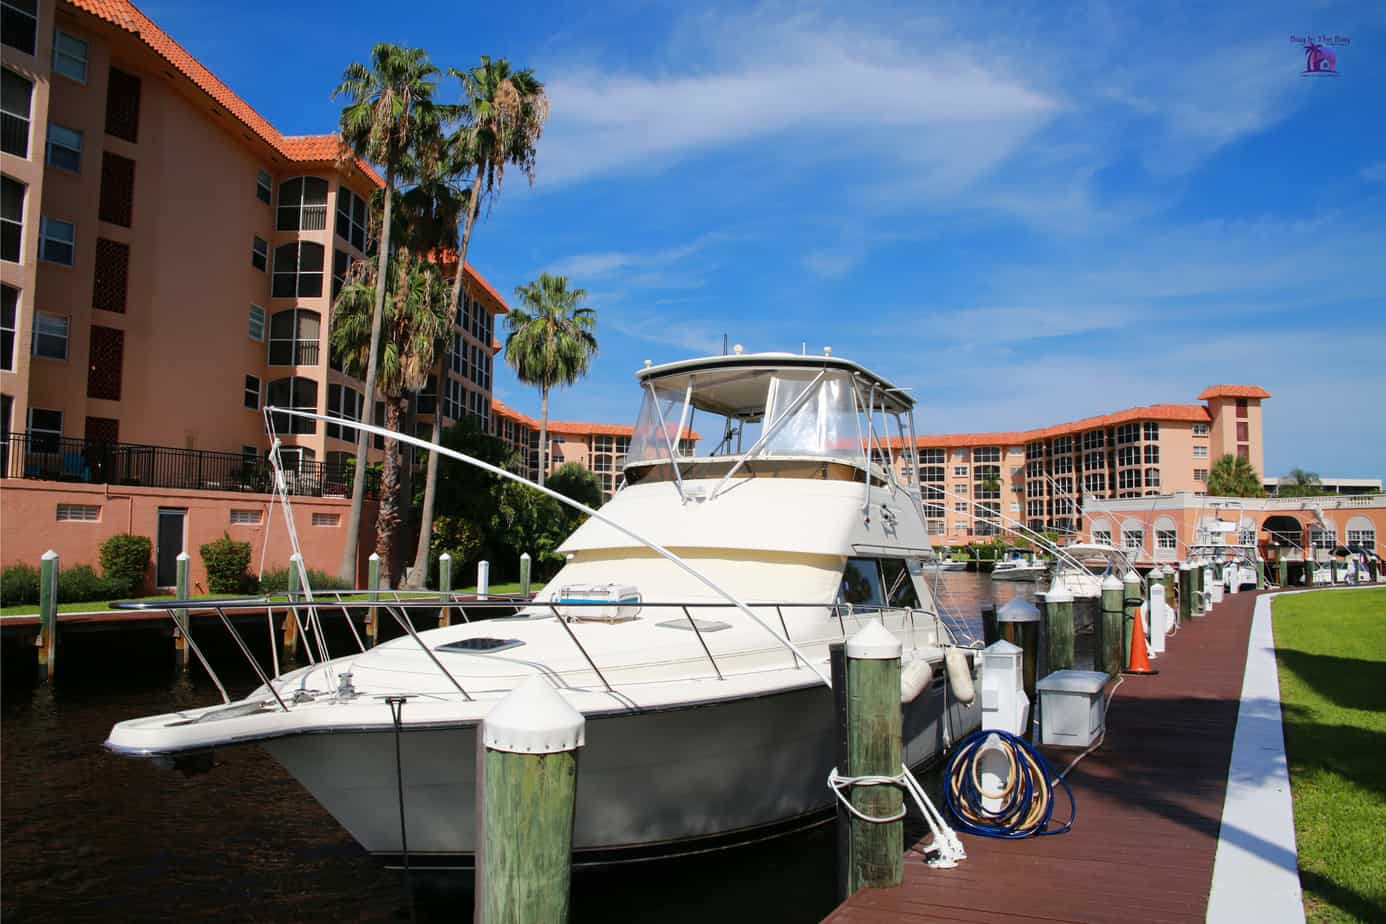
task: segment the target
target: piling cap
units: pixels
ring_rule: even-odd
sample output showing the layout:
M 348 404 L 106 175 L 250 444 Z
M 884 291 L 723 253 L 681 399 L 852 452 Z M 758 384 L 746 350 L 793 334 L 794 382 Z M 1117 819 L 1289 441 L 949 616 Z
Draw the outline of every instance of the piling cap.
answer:
M 535 673 L 518 685 L 486 714 L 482 724 L 484 746 L 493 750 L 525 754 L 547 754 L 571 751 L 585 744 L 585 717 L 575 709 L 542 677 Z
M 863 628 L 849 638 L 846 644 L 846 655 L 849 659 L 868 660 L 888 660 L 900 658 L 902 653 L 902 642 L 882 625 L 880 620 L 873 619 Z
M 1123 582 L 1117 578 L 1114 574 L 1108 574 L 1102 579 L 1101 588 L 1102 592 L 1111 591 L 1121 591 L 1123 588 Z
M 1018 596 L 1013 598 L 1000 608 L 997 613 L 998 622 L 1016 623 L 1021 622 L 1038 622 L 1040 618 L 1040 611 L 1032 603 L 1023 597 Z
M 1000 639 L 983 649 L 983 655 L 1011 655 L 1019 653 L 1023 653 L 1023 649 L 1004 639 Z
M 1122 578 L 1123 583 L 1128 584 L 1140 584 L 1140 577 L 1133 567 L 1125 573 Z
M 1046 603 L 1072 603 L 1074 599 L 1073 595 L 1069 589 L 1056 577 L 1049 589 L 1044 595 Z
M 1183 571 L 1187 571 L 1192 569 L 1192 565 L 1188 561 L 1184 561 L 1179 564 L 1179 570 Z

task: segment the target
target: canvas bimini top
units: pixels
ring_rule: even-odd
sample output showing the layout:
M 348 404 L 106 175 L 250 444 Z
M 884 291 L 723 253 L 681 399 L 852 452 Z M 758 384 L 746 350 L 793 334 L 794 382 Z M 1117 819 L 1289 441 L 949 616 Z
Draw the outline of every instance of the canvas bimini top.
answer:
M 807 374 L 811 378 L 819 372 L 844 373 L 859 384 L 876 412 L 890 414 L 908 413 L 916 404 L 906 391 L 855 362 L 832 355 L 806 355 L 775 352 L 704 357 L 649 366 L 637 371 L 636 376 L 642 387 L 652 385 L 661 390 L 684 392 L 693 384 L 692 407 L 747 421 L 760 420 L 771 397 L 768 386 L 775 372 Z

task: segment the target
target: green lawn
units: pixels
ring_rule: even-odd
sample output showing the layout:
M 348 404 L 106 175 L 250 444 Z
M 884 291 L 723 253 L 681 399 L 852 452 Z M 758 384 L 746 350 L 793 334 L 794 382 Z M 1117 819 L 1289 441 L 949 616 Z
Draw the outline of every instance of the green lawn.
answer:
M 93 612 L 111 609 L 110 601 L 90 601 L 71 603 L 59 603 L 58 613 Z M 39 611 L 38 605 L 16 605 L 0 608 L 0 616 L 37 615 Z M 520 584 L 515 582 L 491 585 L 490 592 L 494 594 L 519 594 Z M 345 602 L 365 602 L 368 598 L 363 594 L 344 596 Z M 229 595 L 201 594 L 192 596 L 192 599 L 212 599 Z M 172 600 L 170 595 L 137 598 L 141 600 Z M 400 591 L 401 599 L 407 599 L 411 596 L 427 596 L 421 593 Z M 316 595 L 320 598 L 327 598 L 333 592 L 320 590 Z M 475 593 L 475 586 L 455 591 L 459 593 Z M 532 591 L 540 590 L 544 585 L 536 582 L 532 584 Z M 386 592 L 385 599 L 392 599 L 392 595 Z
M 1300 874 L 1307 916 L 1313 922 L 1386 921 L 1386 589 L 1323 592 L 1279 598 L 1272 604 L 1286 747 L 1291 779 Z

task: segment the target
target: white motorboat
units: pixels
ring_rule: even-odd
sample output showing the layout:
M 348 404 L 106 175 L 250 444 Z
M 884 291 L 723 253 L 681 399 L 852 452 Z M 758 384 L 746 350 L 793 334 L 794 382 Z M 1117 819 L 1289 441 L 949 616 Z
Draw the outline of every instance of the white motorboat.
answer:
M 1019 549 L 1007 549 L 1005 557 L 994 565 L 991 575 L 992 580 L 1021 582 L 1026 581 L 1040 581 L 1050 569 L 1048 563 L 1041 559 L 1037 560 L 1029 550 Z
M 1054 584 L 1066 589 L 1076 598 L 1099 599 L 1101 595 L 1101 585 L 1104 577 L 1111 574 L 1121 579 L 1135 568 L 1130 560 L 1121 550 L 1109 545 L 1098 543 L 1076 543 L 1059 547 L 1060 554 L 1054 569 Z
M 1189 548 L 1189 559 L 1196 563 L 1213 563 L 1219 567 L 1224 586 L 1228 591 L 1257 590 L 1259 580 L 1257 564 L 1262 561 L 1258 547 L 1254 544 L 1206 542 L 1192 544 Z
M 927 571 L 946 572 L 958 572 L 967 570 L 968 562 L 942 558 L 932 558 L 922 562 L 922 568 Z
M 518 684 L 538 674 L 588 719 L 580 758 L 574 846 L 580 863 L 702 850 L 796 829 L 829 817 L 834 799 L 825 782 L 834 761 L 834 694 L 825 683 L 830 647 L 877 618 L 904 642 L 905 660 L 931 666 L 932 680 L 903 705 L 906 763 L 916 768 L 941 759 L 947 746 L 980 725 L 979 702 L 958 702 L 947 682 L 978 669 L 972 651 L 946 670 L 945 650 L 957 644 L 921 576 L 930 547 L 917 485 L 899 484 L 891 466 L 872 461 L 872 449 L 888 458 L 890 441 L 880 422 L 893 422 L 898 436 L 913 440 L 912 402 L 905 393 L 855 363 L 834 357 L 759 354 L 707 358 L 644 368 L 637 376 L 645 396 L 625 467 L 625 487 L 560 546 L 568 561 L 537 597 L 511 616 L 422 631 L 275 676 L 235 702 L 118 722 L 105 745 L 119 754 L 197 765 L 214 749 L 253 744 L 263 746 L 368 850 L 392 862 L 401 851 L 401 812 L 413 867 L 468 865 L 474 853 L 475 752 L 478 722 Z M 677 436 L 696 416 L 719 418 L 726 427 L 720 455 L 680 456 Z M 403 810 L 396 800 L 397 742 L 403 787 Z M 296 607 L 310 621 L 325 614 Z M 406 606 L 382 607 L 397 618 Z

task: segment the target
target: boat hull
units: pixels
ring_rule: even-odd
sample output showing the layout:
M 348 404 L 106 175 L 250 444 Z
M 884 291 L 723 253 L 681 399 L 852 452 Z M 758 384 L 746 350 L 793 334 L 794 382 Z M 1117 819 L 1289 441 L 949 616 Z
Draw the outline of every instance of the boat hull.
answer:
M 817 686 L 775 694 L 627 714 L 588 717 L 585 745 L 579 753 L 574 847 L 580 862 L 604 862 L 697 851 L 794 830 L 822 817 L 833 806 L 826 780 L 835 758 L 832 691 Z M 371 853 L 390 859 L 402 853 L 393 731 L 344 730 L 340 732 L 296 735 L 264 742 L 263 746 Z M 475 849 L 476 727 L 408 728 L 401 733 L 406 829 L 411 864 L 417 867 L 470 865 Z M 906 759 L 911 767 L 929 764 L 945 753 L 944 707 L 948 704 L 948 739 L 956 742 L 980 724 L 979 703 L 963 706 L 946 692 L 941 678 L 903 710 Z

